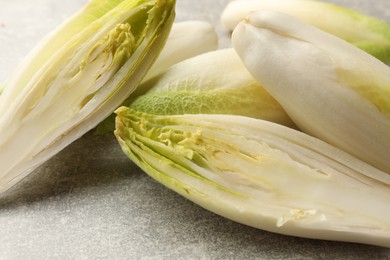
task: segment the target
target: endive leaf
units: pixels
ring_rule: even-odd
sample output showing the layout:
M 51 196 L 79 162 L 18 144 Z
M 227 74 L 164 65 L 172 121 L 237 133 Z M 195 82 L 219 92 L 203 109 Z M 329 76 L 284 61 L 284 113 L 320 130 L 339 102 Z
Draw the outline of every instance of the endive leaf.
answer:
M 390 173 L 390 68 L 380 61 L 348 43 L 330 34 L 302 22 L 286 14 L 267 11 L 252 13 L 241 23 L 237 26 L 233 33 L 232 40 L 235 48 L 245 65 L 251 73 L 283 107 L 300 129 L 342 149 L 384 171 Z
M 207 52 L 216 50 L 218 47 L 218 36 L 213 26 L 209 22 L 192 20 L 190 21 L 175 22 L 173 25 L 165 45 L 156 61 L 143 80 L 145 81 L 159 74 L 171 66 L 184 60 Z
M 236 0 L 230 2 L 225 8 L 221 16 L 221 23 L 232 31 L 238 23 L 251 12 L 256 11 L 276 11 L 286 13 L 314 26 L 341 38 L 362 49 L 384 62 L 390 62 L 390 24 L 385 21 L 335 4 L 312 0 Z
M 273 232 L 301 237 L 356 242 L 390 247 L 390 211 L 389 200 L 390 176 L 330 145 L 303 133 L 284 126 L 263 120 L 231 115 L 209 115 L 205 114 L 166 116 L 141 113 L 125 107 L 117 109 L 116 129 L 115 134 L 124 152 L 151 177 L 190 200 L 215 213 L 241 223 Z
M 111 113 L 138 85 L 158 55 L 165 42 L 174 18 L 175 0 L 141 0 L 101 1 L 90 1 L 86 7 L 45 39 L 29 56 L 22 67 L 7 82 L 7 86 L 0 97 L 0 192 L 4 191 L 16 183 L 39 165 L 96 125 Z
M 232 47 L 210 52 L 190 58 L 171 67 L 164 72 L 149 80 L 142 83 L 133 95 L 122 104 L 138 111 L 155 114 L 164 115 L 187 114 L 226 114 L 241 115 L 268 120 L 291 127 L 296 127 L 282 108 L 249 73 Z M 98 133 L 114 132 L 114 115 L 98 126 Z

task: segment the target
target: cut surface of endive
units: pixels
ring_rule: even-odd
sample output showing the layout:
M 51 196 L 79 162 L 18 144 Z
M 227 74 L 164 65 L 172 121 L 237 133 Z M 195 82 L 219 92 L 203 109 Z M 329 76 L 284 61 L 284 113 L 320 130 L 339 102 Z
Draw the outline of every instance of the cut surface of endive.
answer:
M 153 115 L 139 112 L 125 107 L 117 109 L 116 129 L 115 134 L 125 154 L 149 175 L 164 185 L 206 209 L 225 217 L 241 223 L 268 231 L 300 237 L 355 242 L 390 247 L 390 212 L 389 199 L 390 175 L 383 172 L 316 138 L 284 126 L 263 120 L 231 115 L 210 115 L 206 114 L 186 115 Z
M 92 0 L 85 7 L 61 25 L 38 44 L 26 58 L 23 64 L 7 82 L 4 90 L 0 97 L 0 192 L 4 192 L 44 162 L 95 126 L 115 110 L 132 91 L 136 88 L 152 65 L 165 43 L 175 16 L 175 0 Z
M 257 80 L 281 105 L 300 129 L 327 142 L 390 174 L 390 68 L 379 60 L 339 38 L 300 21 L 286 14 L 269 11 L 252 13 L 236 27 L 233 33 L 232 42 L 235 49 L 246 67 Z

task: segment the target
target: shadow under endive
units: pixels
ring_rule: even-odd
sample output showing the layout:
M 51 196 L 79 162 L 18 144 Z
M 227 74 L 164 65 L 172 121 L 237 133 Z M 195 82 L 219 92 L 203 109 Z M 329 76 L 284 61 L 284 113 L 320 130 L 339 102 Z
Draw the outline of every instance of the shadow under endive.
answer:
M 74 142 L 35 170 L 16 185 L 0 195 L 0 210 L 7 208 L 21 206 L 53 197 L 74 192 L 92 186 L 104 186 L 130 178 L 136 178 L 140 176 L 137 166 L 130 161 L 123 153 L 118 143 L 113 134 L 98 135 L 91 131 L 82 137 Z

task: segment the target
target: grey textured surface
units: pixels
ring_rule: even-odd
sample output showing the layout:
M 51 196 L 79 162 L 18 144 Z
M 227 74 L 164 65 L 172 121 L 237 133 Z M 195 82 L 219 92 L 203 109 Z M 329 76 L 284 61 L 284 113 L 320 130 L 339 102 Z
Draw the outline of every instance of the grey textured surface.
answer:
M 91 132 L 75 142 L 39 168 L 30 176 L 0 199 L 0 259 L 204 259 L 390 259 L 390 250 L 373 246 L 295 238 L 266 232 L 235 223 L 204 210 L 152 180 L 123 155 L 113 135 L 97 136 Z M 0 0 L 0 82 L 4 80 L 39 39 L 84 4 L 87 0 L 11 0 Z M 221 40 L 220 47 L 229 46 L 228 34 L 219 24 L 219 15 L 228 0 L 177 0 L 177 20 L 199 19 L 212 22 L 216 27 Z M 390 22 L 390 0 L 332 0 L 337 3 L 380 17 Z

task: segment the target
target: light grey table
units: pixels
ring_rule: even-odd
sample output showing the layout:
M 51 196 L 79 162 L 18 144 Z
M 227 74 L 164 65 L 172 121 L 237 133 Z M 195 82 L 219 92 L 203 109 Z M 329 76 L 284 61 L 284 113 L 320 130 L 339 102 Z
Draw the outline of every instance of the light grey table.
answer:
M 386 259 L 390 259 L 390 250 L 373 246 L 295 238 L 266 232 L 235 223 L 204 210 L 152 180 L 123 155 L 113 135 L 98 136 L 90 132 L 43 165 L 0 200 L 0 259 L 204 259 Z M 39 39 L 87 2 L 86 0 L 0 0 L 0 82 L 4 80 Z M 177 0 L 177 20 L 196 19 L 209 21 L 214 24 L 219 35 L 221 48 L 230 46 L 229 35 L 219 24 L 219 15 L 228 0 Z M 380 17 L 390 22 L 390 0 L 332 0 L 337 3 Z

